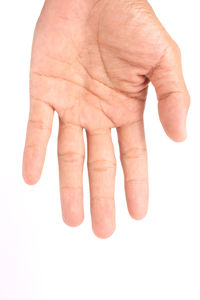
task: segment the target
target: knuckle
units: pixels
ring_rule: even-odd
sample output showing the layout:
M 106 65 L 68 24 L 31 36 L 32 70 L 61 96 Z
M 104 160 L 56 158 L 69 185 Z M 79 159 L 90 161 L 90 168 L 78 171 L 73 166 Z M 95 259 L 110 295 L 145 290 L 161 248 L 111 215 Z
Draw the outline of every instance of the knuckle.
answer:
M 79 191 L 81 192 L 83 188 L 82 184 L 68 184 L 68 185 L 66 184 L 62 185 L 61 183 L 60 186 L 60 190 L 63 194 L 63 192 L 65 193 L 69 193 Z
M 105 204 L 108 208 L 109 204 L 111 205 L 113 204 L 114 198 L 113 196 L 105 196 L 107 195 L 103 196 L 98 196 L 100 195 L 91 197 L 91 204 L 94 205 L 94 203 L 98 203 Z
M 51 126 L 44 121 L 43 120 L 39 120 L 29 119 L 29 123 L 28 125 L 41 130 L 46 130 L 51 131 Z
M 146 147 L 132 147 L 128 149 L 121 153 L 121 158 L 122 160 L 137 159 L 146 158 L 147 152 Z
M 82 163 L 84 159 L 84 153 L 81 153 L 73 151 L 68 151 L 64 152 L 58 152 L 58 158 L 63 161 L 67 163 L 80 163 L 80 162 Z
M 111 169 L 115 170 L 116 166 L 116 161 L 114 160 L 101 160 L 103 159 L 100 160 L 88 161 L 88 168 L 90 171 L 99 172 L 106 172 Z
M 146 184 L 148 182 L 148 178 L 144 177 L 145 178 L 126 178 L 125 180 L 125 184 Z

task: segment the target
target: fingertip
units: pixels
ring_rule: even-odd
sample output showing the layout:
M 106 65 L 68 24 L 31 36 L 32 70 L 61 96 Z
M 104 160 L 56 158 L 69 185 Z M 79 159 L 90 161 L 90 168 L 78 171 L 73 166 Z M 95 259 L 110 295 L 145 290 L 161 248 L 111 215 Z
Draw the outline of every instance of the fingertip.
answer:
M 167 131 L 166 133 L 168 136 L 173 142 L 180 143 L 184 142 L 187 138 L 187 132 L 175 133 L 171 133 L 170 135 Z
M 32 185 L 30 186 L 37 184 L 39 180 L 39 178 L 35 177 L 31 174 L 27 174 L 23 172 L 22 177 L 23 175 L 24 182 L 28 185 Z
M 34 185 L 39 181 L 41 174 L 42 165 L 41 161 L 41 157 L 36 153 L 35 149 L 30 148 L 26 148 L 24 151 L 23 164 L 22 171 L 22 175 L 24 180 L 26 184 L 30 185 Z
M 116 227 L 114 216 L 105 215 L 101 217 L 100 216 L 96 216 L 92 221 L 92 227 L 93 231 L 96 236 L 97 237 L 102 239 L 106 239 L 112 236 L 115 231 Z
M 82 224 L 84 218 L 83 199 L 83 195 L 82 188 L 76 188 L 64 187 L 60 189 L 61 197 L 62 213 L 62 217 L 65 224 L 71 227 L 76 227 Z
M 172 99 L 164 100 L 159 103 L 159 108 L 158 106 L 160 120 L 165 131 L 168 137 L 175 142 L 179 143 L 185 141 L 187 137 L 187 122 L 188 108 L 184 103 L 186 102 L 180 101 L 184 98 L 174 97 Z
M 100 238 L 105 239 L 111 236 L 114 232 L 116 228 L 115 211 L 114 199 L 100 199 L 96 200 L 92 199 L 91 202 L 91 208 L 92 224 L 92 228 L 95 235 Z
M 167 136 L 173 141 L 178 143 L 183 142 L 186 140 L 187 136 L 186 117 L 185 115 L 178 114 L 177 117 L 168 116 L 167 118 L 165 117 L 161 118 L 161 122 Z M 161 115 L 162 117 L 162 114 Z
M 169 117 L 164 119 L 163 117 L 161 120 L 161 122 L 167 136 L 173 141 L 179 143 L 184 142 L 187 138 L 186 118 L 186 117 L 177 116 L 177 118 L 175 118 Z
M 84 216 L 75 215 L 70 217 L 69 219 L 66 215 L 62 215 L 62 218 L 65 225 L 72 227 L 74 227 L 74 228 L 79 226 L 83 223 L 84 219 Z
M 116 229 L 116 226 L 114 224 L 110 224 L 110 226 L 103 227 L 105 226 L 99 227 L 97 225 L 97 227 L 94 225 L 92 226 L 93 232 L 95 235 L 97 237 L 101 239 L 106 239 L 112 236 L 114 233 Z
M 131 217 L 132 218 L 137 221 L 143 220 L 146 216 L 148 211 L 147 208 L 141 208 L 143 209 L 139 208 L 140 209 L 136 208 L 135 210 L 129 210 L 129 213 Z
M 140 220 L 144 219 L 147 214 L 148 210 L 148 199 L 149 195 L 148 188 L 148 183 L 146 182 L 129 182 L 126 186 L 126 194 L 128 210 L 131 217 L 136 220 Z
M 69 201 L 67 205 L 66 201 L 64 205 L 62 205 L 62 218 L 64 223 L 68 226 L 73 227 L 77 227 L 81 225 L 83 223 L 84 219 L 84 214 L 82 206 L 79 200 L 77 204 L 76 201 Z
M 95 199 L 91 199 L 91 207 L 92 227 L 93 231 L 96 236 L 100 238 L 105 239 L 111 236 L 114 232 L 116 227 L 115 212 L 115 207 L 114 198 L 101 198 Z

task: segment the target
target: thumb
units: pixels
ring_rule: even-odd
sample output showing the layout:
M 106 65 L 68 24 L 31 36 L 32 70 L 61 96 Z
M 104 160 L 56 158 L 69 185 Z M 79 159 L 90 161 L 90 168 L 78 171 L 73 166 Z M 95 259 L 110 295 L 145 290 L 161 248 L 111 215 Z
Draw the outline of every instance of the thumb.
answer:
M 189 107 L 190 103 L 190 97 L 185 84 L 182 71 L 181 56 L 179 48 L 176 43 L 172 40 L 169 46 L 162 56 L 159 62 L 156 66 L 151 72 L 148 76 L 154 86 L 156 90 L 158 101 L 158 108 L 160 120 L 167 135 L 174 141 L 179 142 L 185 140 L 187 134 L 186 131 L 186 120 Z

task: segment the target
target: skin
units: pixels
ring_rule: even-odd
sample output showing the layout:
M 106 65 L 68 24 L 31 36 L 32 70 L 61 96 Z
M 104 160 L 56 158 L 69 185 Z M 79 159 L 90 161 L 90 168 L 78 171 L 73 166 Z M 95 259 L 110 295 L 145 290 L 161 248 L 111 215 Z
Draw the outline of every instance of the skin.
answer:
M 182 73 L 180 51 L 178 47 L 160 23 L 147 1 L 125 0 L 110 1 L 106 0 L 46 0 L 35 30 L 32 53 L 30 77 L 30 111 L 24 155 L 23 168 L 23 177 L 28 184 L 34 184 L 39 180 L 44 162 L 47 145 L 51 132 L 54 110 L 59 115 L 58 152 L 60 187 L 63 221 L 70 226 L 77 226 L 82 223 L 84 217 L 83 204 L 83 189 L 82 176 L 85 151 L 83 136 L 83 128 L 87 134 L 88 168 L 90 187 L 92 225 L 94 233 L 99 237 L 106 238 L 110 236 L 115 230 L 115 214 L 114 191 L 116 163 L 111 136 L 111 128 L 117 128 L 122 164 L 124 173 L 127 204 L 130 215 L 137 220 L 142 219 L 147 214 L 148 200 L 148 185 L 147 158 L 143 119 L 143 115 L 149 82 L 153 84 L 156 90 L 158 101 L 158 109 L 161 122 L 167 135 L 175 141 L 180 142 L 186 138 L 186 118 L 189 106 L 189 96 Z

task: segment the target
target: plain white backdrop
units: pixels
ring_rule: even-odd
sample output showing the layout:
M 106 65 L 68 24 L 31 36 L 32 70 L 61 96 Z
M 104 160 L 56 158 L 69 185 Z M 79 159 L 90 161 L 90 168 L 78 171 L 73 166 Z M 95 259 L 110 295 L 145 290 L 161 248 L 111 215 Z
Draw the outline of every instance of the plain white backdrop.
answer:
M 29 67 L 33 30 L 43 4 L 42 0 L 13 0 L 0 2 L 0 212 L 0 300 L 47 300 L 114 299 L 139 300 L 200 299 L 200 135 L 200 101 L 199 97 L 200 67 L 200 36 L 199 1 L 173 0 L 164 1 L 156 0 L 150 1 L 161 21 L 182 49 L 183 67 L 186 80 L 192 101 L 188 123 L 188 140 L 181 144 L 174 143 L 165 136 L 158 119 L 155 91 L 150 87 L 145 116 L 145 122 L 149 159 L 150 202 L 148 216 L 142 221 L 135 221 L 130 218 L 127 211 L 123 186 L 123 176 L 120 164 L 116 134 L 113 129 L 113 138 L 118 162 L 116 192 L 117 228 L 115 234 L 107 240 L 99 240 L 92 234 L 89 206 L 89 194 L 86 165 L 84 181 L 85 221 L 79 228 L 68 228 L 62 221 L 59 194 L 56 148 L 58 125 L 58 119 L 55 117 L 53 132 L 49 145 L 44 170 L 41 180 L 36 186 L 30 187 L 23 182 L 21 174 L 22 157 L 29 107 Z

